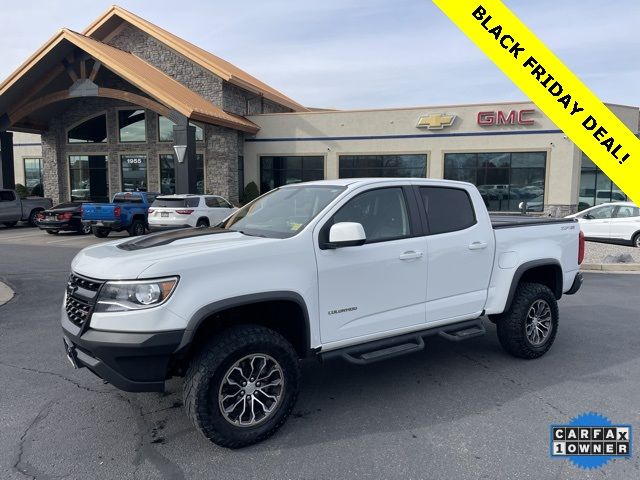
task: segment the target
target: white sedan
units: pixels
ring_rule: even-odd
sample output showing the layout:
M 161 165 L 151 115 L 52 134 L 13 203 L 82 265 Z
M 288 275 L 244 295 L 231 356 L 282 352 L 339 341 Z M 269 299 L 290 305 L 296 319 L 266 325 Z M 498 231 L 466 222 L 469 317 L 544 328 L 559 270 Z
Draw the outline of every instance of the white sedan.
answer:
M 614 202 L 595 206 L 578 213 L 568 216 L 578 219 L 581 228 L 587 240 L 595 240 L 610 243 L 614 243 L 629 244 L 640 248 L 640 208 L 631 202 Z
M 207 227 L 216 225 L 237 210 L 225 199 L 219 196 L 183 194 L 184 195 L 161 195 L 156 198 L 149 209 L 148 222 L 150 231 L 157 231 L 177 228 L 196 227 Z

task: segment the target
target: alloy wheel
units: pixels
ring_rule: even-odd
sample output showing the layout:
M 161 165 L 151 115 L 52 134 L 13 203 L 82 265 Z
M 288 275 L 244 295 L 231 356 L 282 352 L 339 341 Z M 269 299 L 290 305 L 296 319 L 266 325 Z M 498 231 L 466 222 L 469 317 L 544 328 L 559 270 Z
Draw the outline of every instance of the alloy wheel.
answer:
M 539 346 L 545 343 L 550 334 L 553 327 L 552 322 L 552 316 L 551 309 L 547 301 L 538 298 L 531 306 L 528 311 L 525 326 L 526 335 L 529 342 L 534 346 Z
M 218 401 L 221 413 L 228 422 L 235 426 L 242 427 L 253 427 L 266 421 L 277 409 L 281 402 L 285 388 L 282 368 L 274 358 L 265 354 L 252 354 L 242 358 L 233 364 L 223 377 L 218 394 Z

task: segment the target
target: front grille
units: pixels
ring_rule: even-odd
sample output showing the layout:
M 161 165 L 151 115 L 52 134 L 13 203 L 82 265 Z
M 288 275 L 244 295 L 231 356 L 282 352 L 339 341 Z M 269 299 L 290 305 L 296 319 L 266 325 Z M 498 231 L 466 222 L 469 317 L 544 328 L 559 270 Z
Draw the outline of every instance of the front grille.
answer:
M 98 293 L 103 284 L 103 282 L 79 276 L 72 273 L 69 278 L 67 285 L 67 295 L 65 305 L 67 316 L 72 323 L 79 327 L 83 327 L 90 319 L 97 299 Z

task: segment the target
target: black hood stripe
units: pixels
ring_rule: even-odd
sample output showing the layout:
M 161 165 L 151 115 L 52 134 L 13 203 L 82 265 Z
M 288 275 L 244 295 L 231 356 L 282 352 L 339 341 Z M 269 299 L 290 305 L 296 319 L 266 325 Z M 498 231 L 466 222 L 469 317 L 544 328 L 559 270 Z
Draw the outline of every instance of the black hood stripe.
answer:
M 222 233 L 229 233 L 232 231 L 215 227 L 210 228 L 188 228 L 170 231 L 152 235 L 142 236 L 122 243 L 116 246 L 122 250 L 132 251 L 156 247 L 170 244 L 178 240 Z

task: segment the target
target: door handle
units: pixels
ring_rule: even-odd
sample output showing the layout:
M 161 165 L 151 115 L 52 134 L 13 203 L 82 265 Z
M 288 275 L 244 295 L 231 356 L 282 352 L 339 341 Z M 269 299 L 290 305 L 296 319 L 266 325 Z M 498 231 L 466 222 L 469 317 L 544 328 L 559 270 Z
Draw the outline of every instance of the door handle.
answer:
M 409 251 L 402 253 L 399 257 L 399 259 L 404 261 L 409 260 L 422 258 L 423 256 L 423 252 L 419 251 Z
M 475 241 L 468 245 L 469 250 L 478 250 L 486 248 L 488 246 L 487 242 L 481 241 Z

